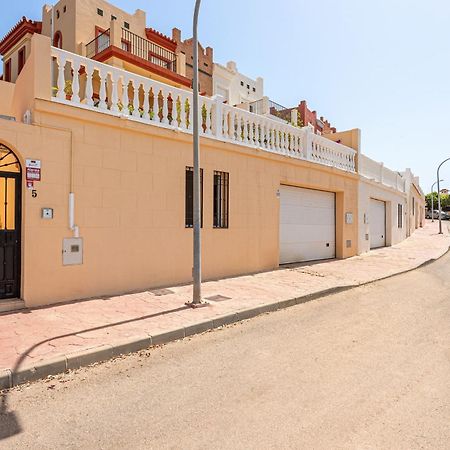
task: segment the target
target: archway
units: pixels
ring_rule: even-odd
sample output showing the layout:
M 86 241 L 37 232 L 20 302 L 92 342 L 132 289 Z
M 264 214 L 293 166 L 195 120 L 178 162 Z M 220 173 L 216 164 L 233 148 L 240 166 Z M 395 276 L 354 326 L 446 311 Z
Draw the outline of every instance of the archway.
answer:
M 20 163 L 14 152 L 6 146 L 0 143 L 0 301 L 8 299 L 20 298 L 20 278 L 21 256 L 21 208 L 22 172 Z

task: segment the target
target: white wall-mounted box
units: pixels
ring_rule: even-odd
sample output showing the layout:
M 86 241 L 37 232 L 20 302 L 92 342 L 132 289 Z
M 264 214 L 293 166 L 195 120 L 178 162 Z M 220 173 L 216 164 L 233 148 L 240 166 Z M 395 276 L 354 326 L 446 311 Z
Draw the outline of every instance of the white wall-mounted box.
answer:
M 63 248 L 62 252 L 63 260 L 63 265 L 79 265 L 83 264 L 83 238 L 67 238 L 63 240 Z

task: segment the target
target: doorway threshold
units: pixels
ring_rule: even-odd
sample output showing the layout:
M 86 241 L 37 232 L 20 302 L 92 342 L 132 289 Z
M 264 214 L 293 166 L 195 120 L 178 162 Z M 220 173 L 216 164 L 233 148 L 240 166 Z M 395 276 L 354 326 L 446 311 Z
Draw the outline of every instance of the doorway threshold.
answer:
M 0 300 L 0 314 L 2 313 L 16 311 L 21 310 L 26 308 L 25 303 L 23 300 L 17 299 L 9 299 L 5 300 Z

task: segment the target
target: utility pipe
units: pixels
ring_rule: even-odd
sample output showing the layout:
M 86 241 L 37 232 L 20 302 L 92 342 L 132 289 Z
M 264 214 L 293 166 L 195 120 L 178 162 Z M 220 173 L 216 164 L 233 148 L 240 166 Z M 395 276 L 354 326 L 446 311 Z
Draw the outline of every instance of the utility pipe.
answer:
M 66 132 L 70 134 L 70 157 L 69 180 L 70 186 L 69 199 L 69 228 L 73 233 L 73 237 L 79 238 L 79 227 L 75 223 L 75 204 L 74 181 L 74 142 L 73 131 L 70 129 L 58 127 L 47 125 L 43 125 L 39 123 L 33 122 L 32 125 L 37 126 L 44 128 L 53 130 Z

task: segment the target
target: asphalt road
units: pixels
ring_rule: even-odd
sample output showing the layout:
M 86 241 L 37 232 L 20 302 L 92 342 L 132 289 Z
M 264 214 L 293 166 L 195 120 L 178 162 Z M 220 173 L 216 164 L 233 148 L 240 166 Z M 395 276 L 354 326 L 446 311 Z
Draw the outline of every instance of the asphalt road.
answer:
M 13 390 L 7 397 L 9 414 L 0 419 L 0 435 L 13 434 L 15 425 L 23 430 L 11 437 L 0 439 L 0 449 L 149 449 L 153 448 L 198 449 L 277 449 L 281 448 L 312 449 L 450 449 L 450 254 L 437 262 L 410 273 L 260 317 L 232 326 L 73 373 Z

